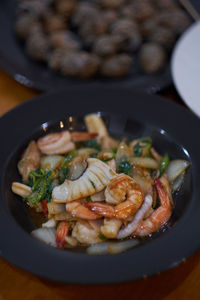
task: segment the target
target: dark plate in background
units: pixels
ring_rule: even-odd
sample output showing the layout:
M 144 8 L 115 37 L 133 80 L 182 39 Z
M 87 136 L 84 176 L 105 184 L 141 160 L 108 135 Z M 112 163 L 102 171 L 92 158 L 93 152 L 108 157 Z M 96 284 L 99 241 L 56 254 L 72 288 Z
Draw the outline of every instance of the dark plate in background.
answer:
M 172 81 L 170 71 L 170 67 L 169 62 L 161 72 L 151 75 L 145 75 L 140 72 L 136 62 L 134 65 L 134 69 L 130 76 L 119 79 L 99 79 L 81 80 L 62 76 L 50 70 L 44 65 L 31 60 L 25 52 L 22 45 L 20 43 L 15 34 L 14 29 L 17 1 L 15 0 L 2 0 L 0 4 L 0 67 L 22 84 L 42 91 L 46 91 L 74 85 L 76 86 L 87 85 L 87 84 L 96 86 L 101 85 L 111 85 L 124 87 L 128 87 L 128 86 L 140 88 L 151 93 L 157 92 L 164 88 L 168 87 Z
M 107 88 L 69 88 L 40 96 L 10 111 L 0 119 L 0 140 L 5 142 L 1 148 L 0 165 L 0 208 L 0 252 L 3 258 L 16 265 L 39 276 L 59 281 L 71 283 L 94 284 L 112 283 L 128 281 L 140 278 L 163 271 L 175 266 L 199 249 L 200 245 L 198 237 L 200 233 L 200 193 L 199 178 L 200 160 L 199 156 L 200 146 L 196 141 L 196 131 L 200 126 L 200 121 L 195 115 L 176 104 L 157 96 L 152 96 L 131 89 Z M 12 193 L 10 187 L 13 181 L 19 180 L 16 165 L 22 151 L 30 139 L 39 137 L 43 132 L 45 126 L 48 132 L 59 129 L 60 120 L 64 123 L 64 128 L 68 128 L 69 124 L 78 130 L 85 129 L 82 118 L 86 113 L 101 111 L 110 132 L 115 135 L 124 135 L 132 138 L 149 135 L 153 137 L 155 147 L 163 154 L 167 151 L 171 158 L 183 158 L 189 160 L 191 164 L 186 176 L 184 185 L 180 191 L 175 197 L 175 206 L 173 215 L 165 232 L 157 233 L 149 240 L 126 252 L 116 255 L 89 256 L 85 253 L 69 250 L 63 251 L 46 245 L 31 237 L 29 233 L 34 227 L 20 198 Z

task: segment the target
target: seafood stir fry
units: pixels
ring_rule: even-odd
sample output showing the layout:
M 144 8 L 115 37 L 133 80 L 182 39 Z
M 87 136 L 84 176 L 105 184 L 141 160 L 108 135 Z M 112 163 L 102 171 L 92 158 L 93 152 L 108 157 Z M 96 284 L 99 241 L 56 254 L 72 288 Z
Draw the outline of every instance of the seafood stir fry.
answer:
M 27 205 L 40 214 L 45 216 L 46 220 L 41 227 L 33 231 L 32 235 L 55 247 L 62 248 L 71 248 L 86 246 L 89 254 L 118 253 L 136 245 L 142 237 L 150 236 L 155 232 L 160 230 L 170 219 L 174 205 L 172 194 L 179 189 L 183 182 L 185 173 L 189 165 L 188 161 L 178 159 L 170 161 L 168 154 L 161 155 L 154 149 L 151 137 L 143 137 L 133 140 L 129 140 L 124 137 L 120 140 L 111 137 L 101 117 L 97 114 L 88 114 L 84 119 L 88 132 L 71 132 L 66 130 L 61 132 L 48 134 L 35 141 L 31 141 L 23 154 L 21 159 L 18 163 L 18 170 L 22 177 L 22 182 L 12 182 L 12 191 L 23 198 Z

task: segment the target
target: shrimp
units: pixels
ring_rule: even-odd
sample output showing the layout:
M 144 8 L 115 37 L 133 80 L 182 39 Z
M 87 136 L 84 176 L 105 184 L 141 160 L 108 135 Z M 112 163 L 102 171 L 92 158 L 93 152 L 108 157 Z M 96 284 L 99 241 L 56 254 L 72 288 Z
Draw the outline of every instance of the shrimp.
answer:
M 154 180 L 155 185 L 159 198 L 160 198 L 161 206 L 154 210 L 150 216 L 146 219 L 141 222 L 139 226 L 133 233 L 133 235 L 140 236 L 146 236 L 158 230 L 168 221 L 171 216 L 172 212 L 172 209 L 170 199 L 171 198 L 170 191 L 167 186 L 167 181 L 166 177 L 163 176 L 160 181 L 157 177 Z
M 66 206 L 66 211 L 72 215 L 72 217 L 74 217 L 87 220 L 92 220 L 97 219 L 102 217 L 97 214 L 96 214 L 83 205 L 80 201 L 72 201 L 74 202 L 67 203 Z
M 63 221 L 59 223 L 56 231 L 56 244 L 58 248 L 64 248 L 66 242 L 65 238 L 68 234 L 70 226 L 69 222 L 65 221 Z
M 88 133 L 90 132 L 75 132 L 71 133 L 71 138 L 73 142 L 79 142 L 88 140 L 96 138 L 98 135 L 98 133 L 92 132 Z
M 119 230 L 117 237 L 119 239 L 125 238 L 131 235 L 135 230 L 140 223 L 141 221 L 144 217 L 146 213 L 150 210 L 152 203 L 153 200 L 151 195 L 149 194 L 147 194 L 144 199 L 144 201 L 141 207 L 137 212 L 133 218 L 133 220 L 125 227 Z
M 82 244 L 91 244 L 98 243 L 102 242 L 102 241 L 99 236 L 100 232 L 101 221 L 100 223 L 99 220 L 88 221 L 84 220 L 80 220 L 78 221 L 77 221 L 73 229 L 72 233 L 72 237 L 79 241 Z
M 54 154 L 62 154 L 67 153 L 74 150 L 75 146 L 74 142 L 83 141 L 95 138 L 97 135 L 96 133 L 80 132 L 75 132 L 71 133 L 68 131 L 63 131 L 59 133 L 52 133 L 40 138 L 37 142 L 37 144 L 42 153 L 49 155 Z
M 141 205 L 144 199 L 144 195 L 140 186 L 135 180 L 128 176 L 124 174 L 120 174 L 111 179 L 105 191 L 105 199 L 107 203 L 85 203 L 86 207 L 87 207 L 92 211 L 101 216 L 104 216 L 108 218 L 126 219 L 128 217 L 134 215 Z M 109 205 L 114 204 L 116 205 Z
M 31 141 L 25 151 L 22 158 L 18 163 L 18 168 L 19 172 L 22 176 L 23 181 L 26 182 L 28 178 L 30 172 L 38 168 L 40 164 L 40 152 L 38 147 L 35 141 Z
M 104 218 L 104 225 L 102 225 L 100 229 L 101 229 L 101 233 L 107 238 L 116 238 L 120 228 L 122 224 L 122 221 L 118 219 L 110 219 Z

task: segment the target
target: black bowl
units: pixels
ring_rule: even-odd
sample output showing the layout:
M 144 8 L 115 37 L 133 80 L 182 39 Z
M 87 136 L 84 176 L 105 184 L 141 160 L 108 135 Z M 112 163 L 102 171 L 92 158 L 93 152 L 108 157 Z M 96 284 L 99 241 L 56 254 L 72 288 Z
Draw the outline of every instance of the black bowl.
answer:
M 129 76 L 117 79 L 104 79 L 99 77 L 86 80 L 77 79 L 64 76 L 58 73 L 51 71 L 45 64 L 34 61 L 26 54 L 23 46 L 17 37 L 14 30 L 18 1 L 14 0 L 0 0 L 0 40 L 2 41 L 0 44 L 0 67 L 13 77 L 17 81 L 26 86 L 43 91 L 48 91 L 58 89 L 63 87 L 92 85 L 95 86 L 105 86 L 112 85 L 114 86 L 142 88 L 149 93 L 155 93 L 167 87 L 172 83 L 172 79 L 170 69 L 170 56 L 164 68 L 160 71 L 154 74 L 144 74 L 140 69 L 137 58 L 136 59 L 133 67 Z M 200 4 L 198 0 L 190 0 L 192 4 L 199 13 L 200 10 Z
M 121 282 L 140 278 L 160 272 L 175 266 L 199 248 L 200 242 L 194 237 L 198 237 L 200 230 L 199 222 L 200 206 L 199 198 L 200 192 L 197 173 L 200 166 L 199 152 L 200 146 L 196 141 L 196 130 L 200 124 L 200 120 L 190 112 L 178 105 L 156 96 L 149 96 L 138 91 L 129 89 L 125 90 L 108 88 L 103 89 L 85 88 L 69 89 L 41 96 L 22 105 L 9 112 L 0 119 L 1 130 L 0 138 L 3 143 L 1 148 L 0 165 L 1 192 L 0 201 L 1 208 L 0 213 L 0 229 L 1 239 L 0 243 L 1 255 L 10 262 L 22 268 L 40 276 L 59 281 L 71 283 L 110 283 Z M 165 229 L 142 242 L 139 246 L 120 254 L 96 256 L 87 255 L 84 251 L 60 250 L 49 246 L 31 237 L 30 232 L 35 226 L 20 198 L 11 192 L 11 182 L 20 180 L 16 165 L 22 152 L 30 139 L 37 138 L 47 132 L 57 131 L 62 129 L 71 128 L 78 130 L 84 129 L 83 116 L 89 112 L 100 112 L 112 135 L 122 135 L 130 138 L 151 135 L 156 149 L 163 154 L 167 152 L 171 158 L 181 158 L 189 160 L 191 165 L 187 173 L 183 187 L 174 197 L 175 205 L 171 219 Z
M 155 74 L 149 75 L 145 75 L 140 69 L 136 59 L 130 75 L 123 78 L 115 79 L 94 78 L 85 80 L 67 77 L 52 71 L 44 64 L 33 60 L 26 54 L 23 46 L 19 39 L 17 38 L 14 30 L 17 6 L 18 1 L 14 0 L 0 0 L 0 40 L 3 41 L 0 45 L 0 67 L 13 77 L 17 81 L 26 86 L 43 91 L 53 90 L 73 85 L 77 86 L 86 85 L 93 85 L 97 86 L 108 85 L 120 85 L 122 87 L 132 86 L 144 88 L 146 91 L 154 93 L 170 85 L 172 81 L 170 71 L 169 60 L 164 69 Z

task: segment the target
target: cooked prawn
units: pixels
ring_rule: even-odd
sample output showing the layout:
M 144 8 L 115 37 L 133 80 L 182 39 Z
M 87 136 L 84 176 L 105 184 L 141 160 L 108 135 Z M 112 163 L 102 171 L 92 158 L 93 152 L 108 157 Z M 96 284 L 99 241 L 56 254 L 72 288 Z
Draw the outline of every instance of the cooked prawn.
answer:
M 128 176 L 124 174 L 120 174 L 111 179 L 105 191 L 105 199 L 107 203 L 84 203 L 88 208 L 97 214 L 109 218 L 125 219 L 128 217 L 134 215 L 141 205 L 144 199 L 144 195 L 140 186 L 135 180 Z M 116 204 L 115 206 L 109 204 Z
M 65 238 L 68 234 L 70 226 L 69 222 L 65 221 L 63 221 L 59 223 L 56 231 L 56 244 L 58 248 L 64 248 L 66 242 Z
M 116 238 L 120 228 L 122 224 L 122 221 L 118 219 L 110 219 L 104 218 L 104 225 L 102 225 L 100 229 L 101 229 L 101 233 L 107 238 Z
M 99 243 L 103 241 L 99 238 L 101 222 L 98 220 L 88 221 L 84 220 L 81 220 L 77 221 L 73 229 L 72 233 L 72 237 L 79 241 L 82 244 L 90 244 Z
M 97 219 L 102 217 L 97 214 L 96 214 L 90 210 L 81 203 L 81 201 L 74 201 L 66 204 L 66 209 L 68 213 L 69 213 L 74 217 L 87 220 L 92 220 Z
M 40 164 L 40 159 L 41 155 L 38 147 L 35 141 L 31 141 L 25 151 L 22 158 L 18 163 L 18 168 L 19 172 L 22 176 L 24 182 L 27 181 L 28 177 L 30 172 L 38 168 Z
M 155 186 L 159 197 L 160 199 L 161 205 L 156 209 L 155 209 L 149 217 L 141 222 L 140 226 L 133 232 L 133 235 L 140 236 L 145 236 L 150 234 L 158 230 L 168 221 L 171 216 L 172 212 L 172 209 L 170 201 L 171 196 L 169 190 L 166 185 L 167 184 L 166 179 L 166 177 L 164 177 L 160 180 L 157 178 L 154 179 Z
M 144 201 L 142 205 L 139 210 L 138 210 L 134 216 L 132 221 L 125 227 L 122 228 L 118 233 L 117 238 L 120 239 L 125 238 L 129 236 L 135 231 L 137 227 L 143 219 L 146 213 L 150 210 L 152 203 L 153 200 L 151 195 L 149 194 L 147 194 L 144 199 Z
M 98 135 L 98 133 L 92 132 L 88 133 L 90 132 L 74 132 L 70 134 L 71 136 L 72 141 L 75 142 L 79 142 L 88 140 L 96 138 Z
M 40 138 L 37 142 L 37 144 L 42 153 L 50 155 L 53 154 L 62 154 L 67 153 L 74 150 L 75 146 L 74 142 L 83 141 L 95 138 L 97 135 L 96 133 L 80 132 L 75 132 L 71 133 L 68 131 L 63 131 L 59 133 L 52 133 Z

